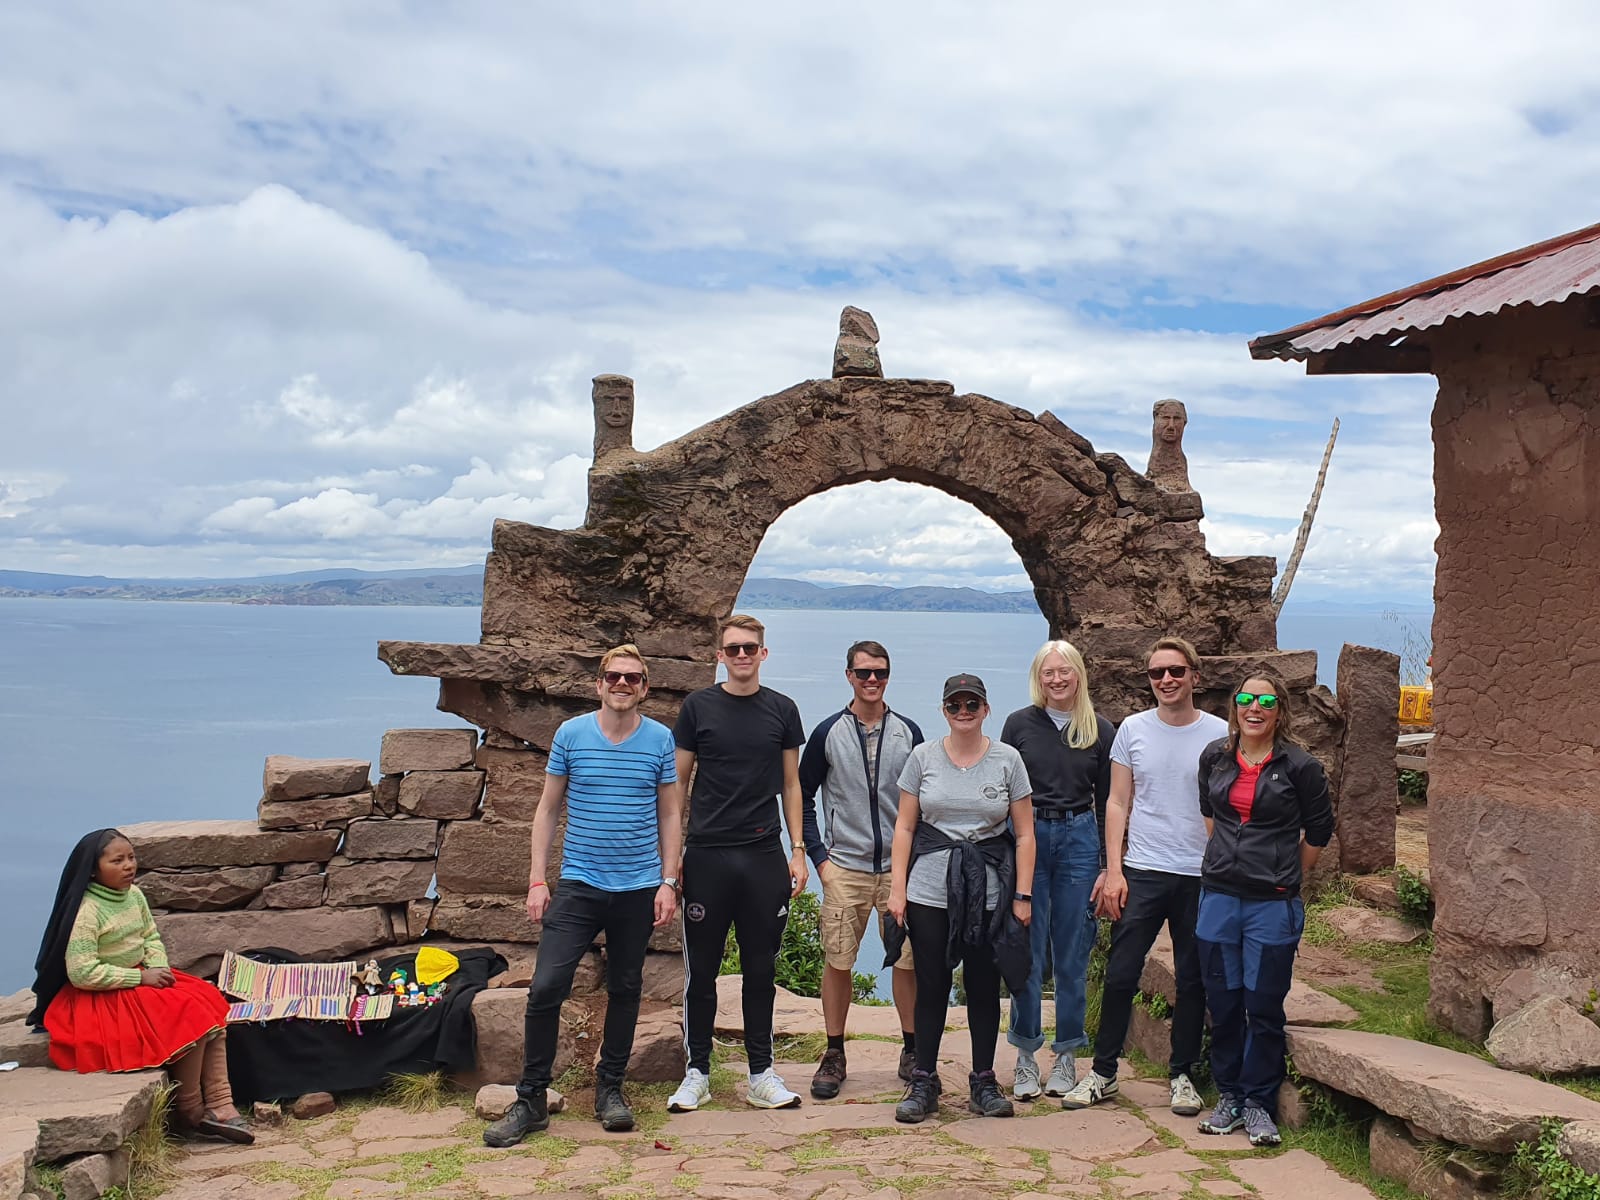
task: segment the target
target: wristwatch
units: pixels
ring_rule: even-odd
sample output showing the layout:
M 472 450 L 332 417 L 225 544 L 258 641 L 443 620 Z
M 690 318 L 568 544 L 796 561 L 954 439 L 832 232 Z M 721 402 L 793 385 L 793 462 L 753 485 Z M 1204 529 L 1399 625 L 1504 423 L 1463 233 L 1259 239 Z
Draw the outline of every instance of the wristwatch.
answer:
M 677 877 L 669 876 L 664 876 L 662 881 L 663 885 L 671 887 L 676 892 L 680 890 L 680 881 Z

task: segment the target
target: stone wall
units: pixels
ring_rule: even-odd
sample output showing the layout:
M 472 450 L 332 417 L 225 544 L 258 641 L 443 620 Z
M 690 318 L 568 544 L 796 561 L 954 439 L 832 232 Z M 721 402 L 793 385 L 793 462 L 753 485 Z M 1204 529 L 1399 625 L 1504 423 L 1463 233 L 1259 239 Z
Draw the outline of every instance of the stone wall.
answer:
M 1469 1037 L 1482 1038 L 1489 1028 L 1497 992 L 1514 973 L 1530 971 L 1587 990 L 1600 975 L 1600 925 L 1594 921 L 1593 881 L 1600 873 L 1600 485 L 1600 337 L 1590 299 L 1449 322 L 1429 338 L 1439 389 L 1433 417 L 1439 538 L 1433 654 L 1437 738 L 1430 752 L 1430 863 L 1437 909 L 1431 1004 L 1437 1019 Z

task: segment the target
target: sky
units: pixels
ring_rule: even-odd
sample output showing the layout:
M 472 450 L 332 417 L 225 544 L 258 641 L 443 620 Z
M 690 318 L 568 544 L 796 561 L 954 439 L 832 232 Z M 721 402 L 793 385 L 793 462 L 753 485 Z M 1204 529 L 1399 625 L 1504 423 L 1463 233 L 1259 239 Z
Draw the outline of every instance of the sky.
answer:
M 936 378 L 1061 420 L 1142 468 L 1153 400 L 1176 396 L 1190 411 L 1186 447 L 1211 553 L 1288 555 L 1334 416 L 1343 423 L 1296 595 L 1355 601 L 1426 600 L 1432 588 L 1431 377 L 1306 378 L 1301 366 L 1251 361 L 1248 339 L 1598 219 L 1600 93 L 1592 66 L 1600 9 L 1583 3 L 1348 5 L 1321 12 L 1255 4 L 642 4 L 17 3 L 0 7 L 0 568 L 124 576 L 240 576 L 326 567 L 415 568 L 481 561 L 497 516 L 566 529 L 581 524 L 594 374 L 619 372 L 637 379 L 636 447 L 647 450 L 758 397 L 829 372 L 839 309 L 853 303 L 876 315 L 886 374 Z M 751 573 L 833 582 L 1028 587 L 1009 541 L 973 508 L 931 489 L 890 481 L 823 493 L 792 508 L 769 530 Z

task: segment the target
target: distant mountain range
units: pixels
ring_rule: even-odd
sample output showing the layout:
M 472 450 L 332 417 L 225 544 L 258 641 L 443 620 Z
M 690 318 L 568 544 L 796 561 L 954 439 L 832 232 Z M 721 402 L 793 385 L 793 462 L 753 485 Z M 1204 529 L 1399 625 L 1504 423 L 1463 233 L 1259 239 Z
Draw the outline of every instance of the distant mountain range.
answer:
M 283 605 L 432 606 L 478 606 L 482 600 L 482 565 L 452 568 L 377 572 L 354 569 L 334 569 L 235 579 L 127 579 L 0 570 L 0 597 L 45 597 L 212 602 Z M 907 588 L 863 585 L 828 587 L 790 579 L 748 579 L 739 595 L 739 606 L 758 609 L 829 609 L 836 610 L 1037 613 L 1038 609 L 1032 591 L 989 593 L 977 589 L 923 586 Z

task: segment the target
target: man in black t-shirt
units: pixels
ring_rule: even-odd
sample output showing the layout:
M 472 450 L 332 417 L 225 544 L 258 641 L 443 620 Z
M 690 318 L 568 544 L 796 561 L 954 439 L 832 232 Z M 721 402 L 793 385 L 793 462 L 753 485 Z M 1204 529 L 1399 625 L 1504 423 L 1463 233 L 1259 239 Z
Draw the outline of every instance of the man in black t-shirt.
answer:
M 684 1017 L 688 1054 L 687 1075 L 667 1103 L 671 1112 L 693 1111 L 708 1099 L 711 1047 L 717 1004 L 716 982 L 730 926 L 734 930 L 741 958 L 746 1050 L 750 1075 L 747 1102 L 762 1109 L 799 1106 L 801 1097 L 787 1089 L 772 1067 L 772 1016 L 775 997 L 775 967 L 791 899 L 806 887 L 808 870 L 803 841 L 799 754 L 804 735 L 797 707 L 789 697 L 759 685 L 760 663 L 767 657 L 763 625 L 753 617 L 735 614 L 720 623 L 718 658 L 727 670 L 727 681 L 690 694 L 683 703 L 674 730 L 678 779 L 693 777 L 682 874 L 686 975 Z M 781 843 L 778 794 L 794 851 L 786 860 Z

